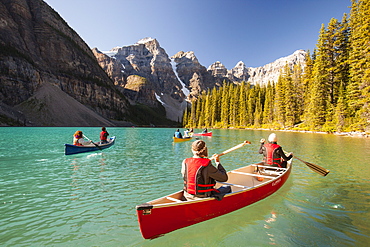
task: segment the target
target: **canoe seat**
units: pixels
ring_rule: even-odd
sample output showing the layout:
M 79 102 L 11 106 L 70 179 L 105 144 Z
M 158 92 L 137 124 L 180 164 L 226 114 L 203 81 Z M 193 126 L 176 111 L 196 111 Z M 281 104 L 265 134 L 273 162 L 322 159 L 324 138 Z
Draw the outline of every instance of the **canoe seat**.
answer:
M 257 165 L 252 165 L 262 169 L 259 170 L 266 175 L 273 175 L 278 176 L 284 173 L 287 169 L 288 168 L 275 167 L 271 166 Z
M 273 176 L 268 176 L 264 175 L 256 174 L 241 172 L 233 171 L 229 171 L 232 173 L 246 175 L 258 177 L 269 178 L 274 179 L 272 178 L 276 178 Z
M 170 197 L 167 196 L 166 199 L 176 202 L 184 202 L 181 200 Z
M 288 169 L 289 168 L 285 168 L 277 167 L 270 166 L 258 165 L 254 164 L 251 166 L 256 166 L 260 168 L 267 168 L 271 169 L 280 170 L 284 171 Z
M 235 184 L 225 182 L 221 182 L 217 181 L 217 183 L 228 185 L 237 187 L 246 188 L 252 188 L 247 186 Z

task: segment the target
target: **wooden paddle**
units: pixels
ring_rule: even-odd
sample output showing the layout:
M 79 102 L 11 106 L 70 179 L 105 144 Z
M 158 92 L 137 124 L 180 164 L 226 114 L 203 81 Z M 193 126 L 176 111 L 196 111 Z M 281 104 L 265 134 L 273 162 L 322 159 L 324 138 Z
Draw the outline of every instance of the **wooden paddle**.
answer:
M 88 136 L 83 135 L 83 137 L 87 139 L 98 148 L 100 149 L 98 150 L 102 150 L 100 146 L 92 141 L 92 140 L 87 137 Z
M 295 156 L 293 157 L 304 163 L 312 170 L 317 173 L 323 176 L 326 176 L 330 171 L 320 166 L 304 161 L 299 158 Z
M 236 150 L 237 149 L 241 148 L 242 147 L 247 144 L 251 144 L 251 142 L 249 141 L 244 141 L 244 142 L 233 147 L 217 155 L 221 156 Z M 216 158 L 212 157 L 209 159 L 212 160 Z

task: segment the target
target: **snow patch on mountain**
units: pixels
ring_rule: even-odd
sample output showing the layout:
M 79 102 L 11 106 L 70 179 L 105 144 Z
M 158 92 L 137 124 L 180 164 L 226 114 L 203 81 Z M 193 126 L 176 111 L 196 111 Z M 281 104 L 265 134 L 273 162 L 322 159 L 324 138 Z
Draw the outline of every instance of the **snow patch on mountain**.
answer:
M 155 92 L 155 96 L 158 102 L 159 102 L 164 106 L 167 104 L 163 101 L 162 100 L 160 96 L 156 93 Z M 160 94 L 163 95 L 163 93 Z
M 155 40 L 154 39 L 150 37 L 145 37 L 147 38 L 140 39 L 139 42 L 138 40 L 136 44 L 144 44 L 148 42 Z
M 186 87 L 186 86 L 183 82 L 179 77 L 178 73 L 177 72 L 176 61 L 175 63 L 174 58 L 170 58 L 170 61 L 173 71 L 175 74 L 177 78 L 181 84 L 182 85 L 182 89 L 181 89 L 183 93 L 184 93 L 186 97 L 187 96 L 191 93 L 190 92 Z
M 102 53 L 110 57 L 115 59 L 115 57 L 114 57 L 119 51 L 121 47 L 117 47 L 119 46 L 115 47 L 108 51 L 102 51 Z

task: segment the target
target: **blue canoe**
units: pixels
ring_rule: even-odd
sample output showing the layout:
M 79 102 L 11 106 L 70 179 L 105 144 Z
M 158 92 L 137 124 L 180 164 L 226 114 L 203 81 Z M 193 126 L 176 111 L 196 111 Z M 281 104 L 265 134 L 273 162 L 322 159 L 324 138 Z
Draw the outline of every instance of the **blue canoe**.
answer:
M 94 143 L 97 145 L 92 144 L 83 146 L 78 146 L 71 144 L 65 144 L 65 155 L 69 155 L 74 154 L 88 152 L 99 151 L 110 147 L 113 145 L 114 145 L 116 137 L 115 136 L 110 138 L 108 143 L 104 144 L 102 144 Z

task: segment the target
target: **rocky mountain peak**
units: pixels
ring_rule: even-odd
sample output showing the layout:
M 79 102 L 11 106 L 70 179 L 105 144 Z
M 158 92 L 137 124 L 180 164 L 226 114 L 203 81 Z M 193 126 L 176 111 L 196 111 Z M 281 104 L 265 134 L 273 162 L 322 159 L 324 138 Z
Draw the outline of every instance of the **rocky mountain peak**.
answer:
M 226 67 L 219 61 L 217 61 L 209 66 L 207 70 L 211 72 L 212 76 L 216 77 L 220 77 L 222 78 L 227 76 L 227 72 L 228 72 Z
M 252 84 L 266 85 L 269 82 L 274 82 L 276 83 L 279 77 L 281 71 L 287 64 L 292 69 L 297 63 L 303 67 L 305 66 L 306 52 L 303 50 L 297 50 L 292 54 L 288 56 L 284 57 L 278 59 L 273 62 L 263 66 L 255 68 L 249 68 L 249 76 L 248 81 Z
M 226 76 L 229 80 L 234 81 L 240 82 L 243 81 L 248 81 L 249 76 L 250 78 L 249 70 L 244 63 L 245 62 L 239 61 L 234 68 L 228 71 Z
M 146 83 L 142 87 L 153 95 L 147 95 L 131 89 L 133 88 L 132 83 L 137 83 L 138 80 L 128 79 L 124 89 L 131 90 L 129 98 L 134 99 L 135 103 L 141 103 L 155 107 L 156 105 L 161 104 L 167 109 L 167 116 L 169 119 L 177 121 L 181 119 L 182 113 L 186 105 L 183 104 L 185 97 L 183 90 L 184 85 L 182 85 L 171 64 L 171 60 L 165 50 L 162 48 L 157 40 L 152 38 L 144 38 L 132 45 L 115 48 L 105 54 L 108 55 L 119 63 L 124 70 L 124 73 L 129 77 L 133 75 L 142 77 L 146 79 Z M 105 65 L 101 63 L 102 68 Z
M 194 64 L 199 64 L 199 62 L 193 51 L 183 52 L 184 51 L 179 51 L 179 52 L 175 54 L 175 55 L 170 58 L 172 58 L 176 60 L 176 61 L 180 61 L 176 59 L 180 59 L 184 58 L 183 60 L 187 59 L 188 60 L 192 62 Z
M 238 62 L 235 67 L 230 70 L 227 69 L 222 63 L 218 61 L 214 63 L 208 67 L 208 71 L 212 74 L 212 76 L 227 80 L 232 82 L 237 83 L 244 81 L 248 82 L 252 85 L 265 85 L 269 82 L 273 82 L 276 83 L 281 71 L 287 63 L 290 68 L 294 68 L 294 65 L 299 64 L 303 67 L 305 66 L 305 62 L 306 52 L 303 50 L 297 50 L 292 54 L 288 56 L 284 57 L 278 59 L 273 62 L 263 66 L 255 68 L 251 67 L 246 67 L 246 65 L 241 61 Z

